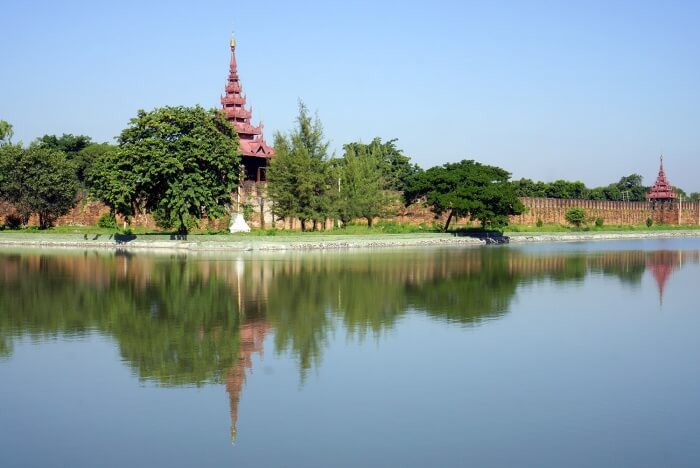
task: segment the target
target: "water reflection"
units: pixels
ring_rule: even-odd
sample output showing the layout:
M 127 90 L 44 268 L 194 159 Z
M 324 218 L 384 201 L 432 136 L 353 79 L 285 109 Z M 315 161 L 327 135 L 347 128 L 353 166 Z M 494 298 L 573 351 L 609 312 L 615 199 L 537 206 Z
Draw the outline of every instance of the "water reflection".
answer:
M 355 340 L 390 331 L 405 314 L 417 313 L 461 326 L 473 326 L 506 315 L 519 287 L 541 281 L 577 282 L 594 273 L 638 288 L 648 267 L 657 282 L 661 299 L 672 272 L 687 263 L 699 263 L 699 251 L 628 251 L 574 252 L 543 255 L 509 248 L 457 250 L 389 251 L 360 255 L 308 254 L 262 257 L 204 259 L 195 257 L 84 253 L 67 255 L 40 255 L 29 252 L 0 255 L 0 357 L 10 358 L 13 340 L 27 337 L 34 339 L 61 336 L 79 336 L 94 332 L 115 338 L 124 363 L 140 378 L 164 386 L 202 385 L 208 383 L 224 383 L 230 399 L 231 435 L 235 441 L 240 396 L 255 353 L 262 353 L 266 335 L 272 334 L 275 353 L 291 353 L 297 360 L 302 379 L 319 361 L 332 334 L 339 329 Z

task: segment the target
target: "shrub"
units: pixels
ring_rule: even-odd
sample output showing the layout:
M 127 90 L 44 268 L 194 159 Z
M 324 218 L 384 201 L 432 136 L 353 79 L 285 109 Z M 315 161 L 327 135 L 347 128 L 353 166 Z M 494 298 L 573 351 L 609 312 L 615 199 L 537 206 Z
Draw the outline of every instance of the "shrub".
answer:
M 542 219 L 539 219 L 538 217 L 536 224 L 537 227 L 540 228 L 542 227 L 544 223 L 543 223 Z
M 578 228 L 585 223 L 586 215 L 584 208 L 571 208 L 566 212 L 565 217 L 566 221 L 574 226 Z
M 250 221 L 251 218 L 254 212 L 254 208 L 252 204 L 243 203 L 242 205 L 241 203 L 241 208 L 243 216 L 245 221 Z
M 603 227 L 604 223 L 604 219 L 601 217 L 596 217 L 595 222 L 595 226 L 599 228 Z
M 19 216 L 15 214 L 11 214 L 6 217 L 5 224 L 5 228 L 15 230 L 20 228 L 22 224 L 22 220 L 21 220 L 20 216 Z
M 97 223 L 98 227 L 108 229 L 117 229 L 117 222 L 114 213 L 109 212 L 104 214 L 98 219 Z
M 653 221 L 651 217 L 648 217 L 646 221 L 646 225 L 647 227 L 651 227 L 653 225 Z

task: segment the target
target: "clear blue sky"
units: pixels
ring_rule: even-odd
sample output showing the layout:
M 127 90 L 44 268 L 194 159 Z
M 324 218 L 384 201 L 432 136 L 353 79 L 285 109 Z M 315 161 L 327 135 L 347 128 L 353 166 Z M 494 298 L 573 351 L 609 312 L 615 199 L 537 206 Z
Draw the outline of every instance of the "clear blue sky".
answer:
M 467 158 L 508 168 L 514 176 L 545 180 L 580 179 L 592 186 L 606 184 L 636 171 L 652 184 L 663 151 L 670 181 L 688 191 L 700 191 L 700 2 L 590 2 L 336 1 L 124 1 L 120 2 L 7 0 L 1 8 L 0 117 L 15 125 L 15 139 L 26 143 L 46 133 L 86 134 L 101 142 L 117 136 L 137 110 L 166 105 L 218 106 L 228 70 L 230 32 L 236 32 L 240 73 L 256 119 L 263 119 L 269 141 L 275 131 L 292 128 L 299 97 L 318 113 L 335 150 L 348 141 L 399 138 L 399 146 L 423 167 Z

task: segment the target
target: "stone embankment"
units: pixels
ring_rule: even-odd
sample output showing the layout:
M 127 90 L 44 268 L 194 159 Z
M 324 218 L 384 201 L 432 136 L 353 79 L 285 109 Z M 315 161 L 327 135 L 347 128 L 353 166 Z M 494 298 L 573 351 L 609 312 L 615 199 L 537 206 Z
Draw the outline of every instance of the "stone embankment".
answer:
M 559 242 L 575 242 L 590 241 L 613 240 L 648 239 L 661 239 L 689 237 L 695 237 L 700 238 L 700 230 L 678 230 L 676 231 L 652 231 L 630 232 L 595 232 L 591 233 L 587 232 L 577 233 L 514 233 L 508 234 L 509 239 L 509 243 Z
M 52 249 L 56 248 L 91 249 L 124 249 L 180 252 L 217 251 L 225 252 L 266 251 L 300 251 L 323 250 L 373 249 L 384 248 L 452 246 L 480 246 L 488 244 L 519 244 L 539 242 L 566 242 L 693 237 L 700 238 L 700 230 L 677 231 L 616 232 L 580 233 L 513 233 L 506 236 L 487 236 L 482 238 L 445 234 L 365 235 L 284 235 L 276 237 L 269 237 L 213 235 L 193 235 L 186 238 L 166 235 L 80 235 L 58 234 L 0 233 L 0 247 L 27 247 Z
M 132 235 L 97 235 L 93 236 L 79 235 L 0 233 L 0 247 L 72 248 L 122 249 L 188 251 L 223 251 L 240 252 L 244 251 L 333 250 L 368 248 L 418 247 L 450 245 L 479 246 L 486 244 L 483 240 L 471 237 L 458 237 L 448 234 L 425 234 L 362 236 L 338 235 L 321 235 L 268 237 L 213 235 L 194 235 L 184 238 L 179 236 L 157 235 L 136 236 Z

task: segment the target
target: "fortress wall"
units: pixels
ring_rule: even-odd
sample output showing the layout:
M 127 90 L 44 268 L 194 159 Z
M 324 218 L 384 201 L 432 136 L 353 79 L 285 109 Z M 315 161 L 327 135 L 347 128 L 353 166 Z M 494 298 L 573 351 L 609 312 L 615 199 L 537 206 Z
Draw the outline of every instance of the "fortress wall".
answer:
M 599 216 L 607 225 L 643 225 L 649 217 L 657 224 L 684 225 L 700 225 L 700 202 L 683 202 L 661 203 L 582 200 L 569 200 L 538 198 L 522 198 L 523 202 L 527 208 L 526 214 L 511 217 L 510 224 L 527 225 L 535 225 L 539 219 L 546 224 L 566 224 L 565 215 L 567 210 L 577 207 L 585 209 L 590 224 Z M 262 183 L 245 182 L 241 189 L 241 203 L 247 207 L 249 226 L 256 228 L 270 228 L 274 226 L 279 229 L 300 229 L 300 222 L 295 219 L 280 220 L 272 217 L 272 203 L 267 196 L 266 184 Z M 66 215 L 57 220 L 57 225 L 75 225 L 79 226 L 96 225 L 99 217 L 110 210 L 102 203 L 83 199 Z M 433 223 L 444 224 L 448 214 L 436 217 L 428 207 L 419 202 L 406 207 L 400 204 L 395 205 L 395 214 L 386 219 L 402 223 L 433 225 Z M 156 228 L 152 215 L 136 215 L 132 222 L 133 226 Z M 199 226 L 216 230 L 225 230 L 230 220 L 226 217 L 218 220 L 204 221 Z M 0 200 L 0 224 L 5 224 L 8 215 L 17 214 L 13 206 Z M 467 219 L 453 219 L 454 224 L 465 224 Z M 38 225 L 38 218 L 34 215 L 30 220 L 30 224 Z M 325 229 L 333 227 L 333 220 L 328 220 Z M 359 223 L 367 222 L 361 219 Z M 311 228 L 310 222 L 307 228 Z
M 523 215 L 511 217 L 511 224 L 535 225 L 539 219 L 546 224 L 566 224 L 565 215 L 570 208 L 582 208 L 586 211 L 587 217 L 591 223 L 598 217 L 602 218 L 605 224 L 626 225 L 643 225 L 649 217 L 657 224 L 668 224 L 672 225 L 685 224 L 698 224 L 700 219 L 700 202 L 683 202 L 661 203 L 584 200 L 569 200 L 538 198 L 522 198 L 523 202 L 528 209 Z

